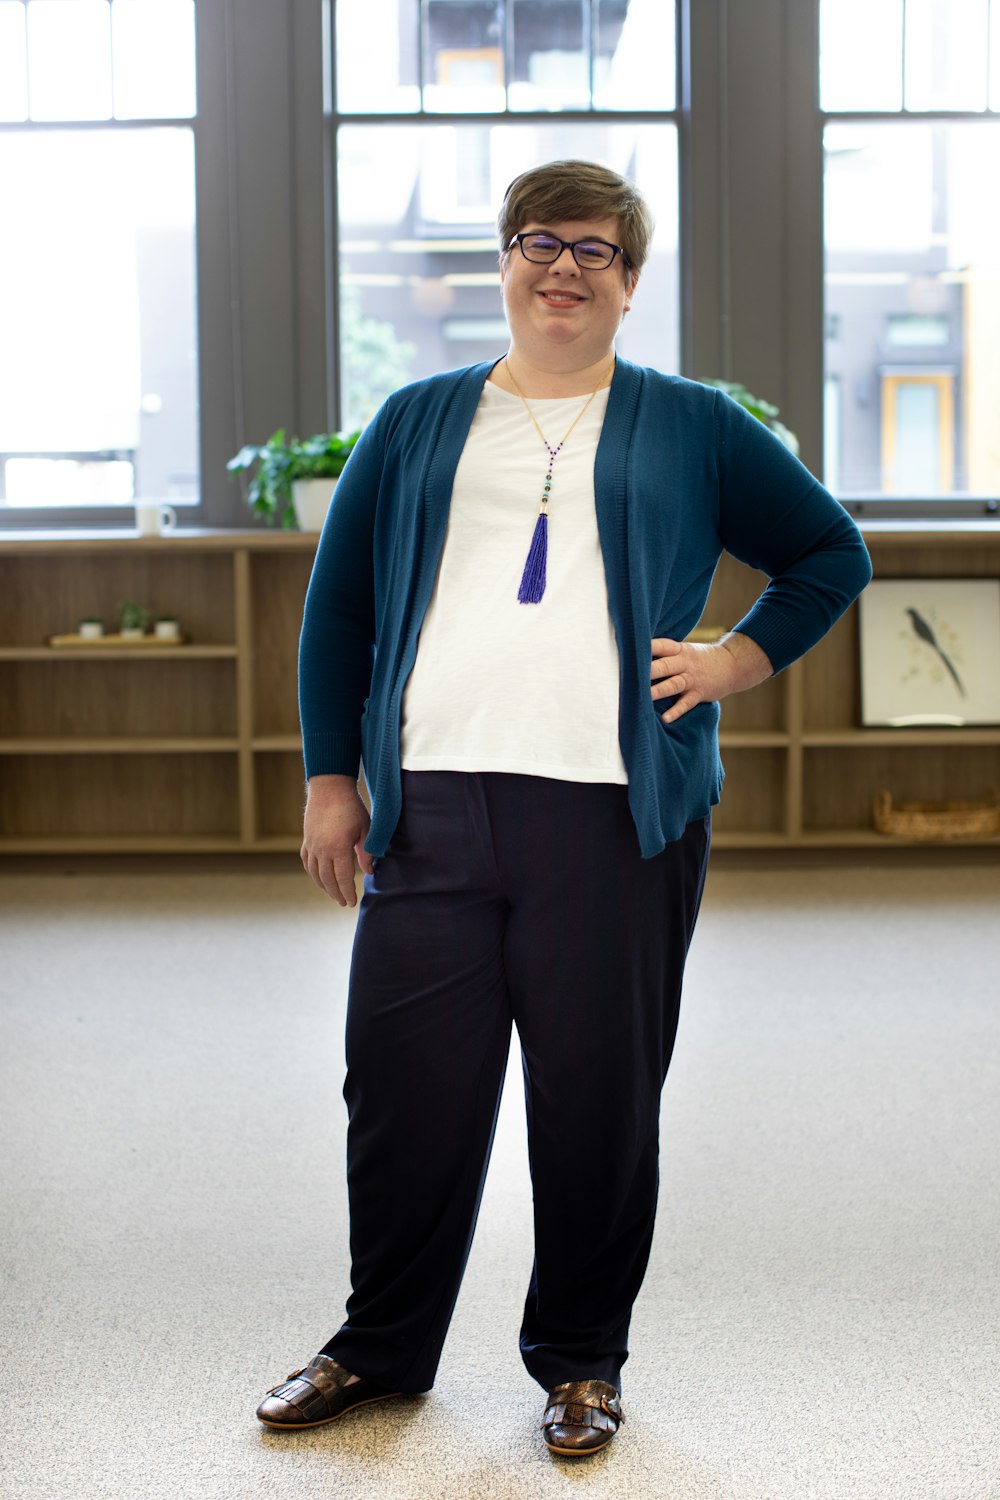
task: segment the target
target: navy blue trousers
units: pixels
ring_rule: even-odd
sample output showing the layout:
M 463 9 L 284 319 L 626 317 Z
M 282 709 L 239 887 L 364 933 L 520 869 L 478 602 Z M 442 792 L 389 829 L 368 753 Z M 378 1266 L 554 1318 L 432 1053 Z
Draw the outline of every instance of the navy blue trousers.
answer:
M 353 1288 L 344 1325 L 323 1350 L 357 1375 L 407 1393 L 431 1388 L 469 1253 L 493 1139 L 513 1023 L 522 1049 L 534 1207 L 535 1257 L 519 1337 L 524 1364 L 544 1388 L 577 1378 L 600 1378 L 620 1387 L 631 1311 L 648 1263 L 657 1196 L 659 1099 L 675 1039 L 683 970 L 704 884 L 711 820 L 690 824 L 682 838 L 651 860 L 642 860 L 623 785 L 573 783 L 509 773 L 403 772 L 403 814 L 389 849 L 364 884 L 351 970 L 347 1020 L 348 1173 Z

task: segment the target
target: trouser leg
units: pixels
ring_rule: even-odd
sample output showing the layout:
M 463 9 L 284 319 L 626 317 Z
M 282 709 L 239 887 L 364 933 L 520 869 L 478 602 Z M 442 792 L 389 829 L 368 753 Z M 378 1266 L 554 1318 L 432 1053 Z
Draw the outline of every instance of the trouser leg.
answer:
M 352 1286 L 345 1323 L 324 1350 L 353 1372 L 394 1389 L 417 1392 L 431 1387 L 470 1247 L 492 1143 L 510 1040 L 510 1006 L 501 958 L 507 906 L 497 890 L 481 791 L 476 778 L 448 772 L 404 774 L 404 811 L 390 849 L 367 881 L 359 917 L 350 982 L 347 1027 L 348 1180 L 351 1222 Z
M 676 1034 L 683 970 L 704 884 L 709 840 L 709 820 L 689 826 L 683 838 L 652 860 L 641 860 L 624 787 L 491 777 L 489 796 L 499 868 L 512 903 L 503 956 L 523 1053 L 535 1219 L 535 1260 L 521 1329 L 521 1351 L 528 1371 L 546 1388 L 576 1378 L 602 1378 L 617 1386 L 625 1358 L 630 1314 L 648 1262 L 657 1199 L 660 1096 Z

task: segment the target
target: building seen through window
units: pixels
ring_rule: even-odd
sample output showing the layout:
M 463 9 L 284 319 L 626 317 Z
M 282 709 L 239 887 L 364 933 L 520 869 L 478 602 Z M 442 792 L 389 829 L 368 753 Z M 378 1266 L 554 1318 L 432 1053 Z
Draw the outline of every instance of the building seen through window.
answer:
M 1000 5 L 983 0 L 822 0 L 821 102 L 825 113 L 826 377 L 826 477 L 841 498 L 1000 497 L 1000 430 L 994 397 L 1000 381 L 1000 201 L 986 185 L 1000 180 Z

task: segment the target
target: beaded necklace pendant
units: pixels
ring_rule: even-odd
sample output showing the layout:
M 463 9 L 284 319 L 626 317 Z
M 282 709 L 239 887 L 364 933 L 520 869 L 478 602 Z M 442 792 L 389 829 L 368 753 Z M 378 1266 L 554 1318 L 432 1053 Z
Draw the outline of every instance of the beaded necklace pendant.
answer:
M 553 474 L 556 458 L 603 385 L 614 366 L 613 361 L 597 387 L 589 395 L 559 443 L 553 447 L 545 437 L 533 412 L 507 364 L 507 373 L 515 392 L 522 402 L 548 454 L 548 461 L 538 513 L 518 592 L 518 600 L 522 603 L 539 603 L 544 595 L 547 577 L 548 533 L 548 506 L 553 483 Z

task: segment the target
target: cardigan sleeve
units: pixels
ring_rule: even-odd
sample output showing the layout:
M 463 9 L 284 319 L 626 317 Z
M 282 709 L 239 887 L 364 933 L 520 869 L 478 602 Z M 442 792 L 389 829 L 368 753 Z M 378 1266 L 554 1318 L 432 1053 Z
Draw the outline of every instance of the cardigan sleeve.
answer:
M 375 633 L 373 538 L 376 506 L 382 474 L 383 446 L 380 420 L 377 416 L 361 435 L 338 481 L 320 538 L 306 597 L 299 646 L 299 708 L 307 779 L 316 774 L 345 774 L 358 777 L 361 756 L 361 717 L 370 689 Z
M 765 426 L 724 393 L 716 392 L 716 448 L 719 478 L 719 524 L 723 546 L 739 560 L 765 573 L 770 581 L 750 610 L 732 629 L 754 640 L 768 657 L 776 674 L 802 655 L 824 636 L 871 579 L 871 563 L 859 529 L 841 505 Z

